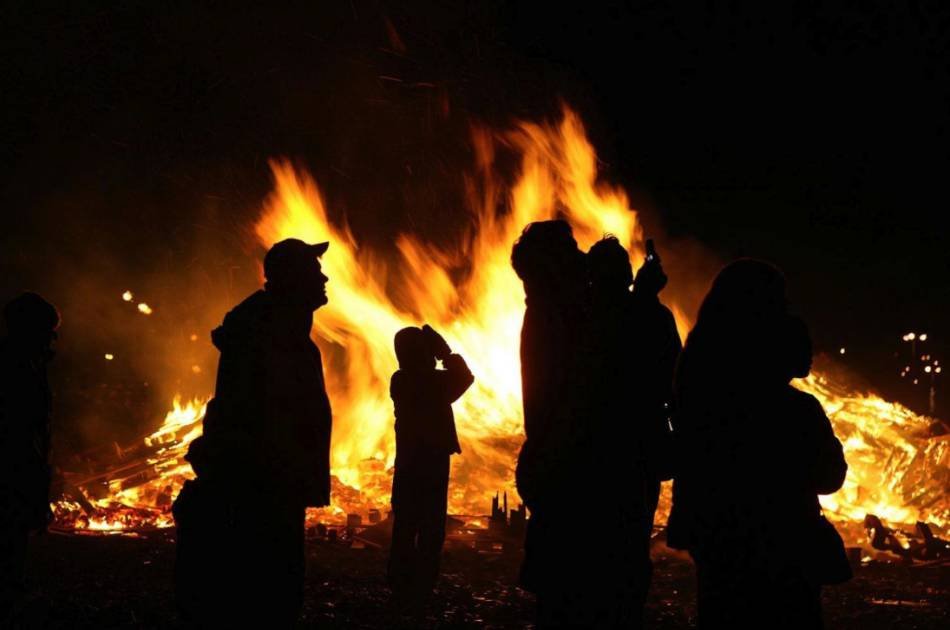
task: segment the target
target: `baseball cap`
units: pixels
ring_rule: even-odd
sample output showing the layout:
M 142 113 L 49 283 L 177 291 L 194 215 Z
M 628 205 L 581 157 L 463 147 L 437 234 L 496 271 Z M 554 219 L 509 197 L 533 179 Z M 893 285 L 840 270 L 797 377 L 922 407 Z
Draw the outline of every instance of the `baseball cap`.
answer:
M 295 238 L 288 238 L 273 245 L 265 256 L 263 261 L 265 278 L 271 279 L 275 277 L 300 268 L 310 264 L 325 253 L 329 246 L 329 242 L 310 244 Z

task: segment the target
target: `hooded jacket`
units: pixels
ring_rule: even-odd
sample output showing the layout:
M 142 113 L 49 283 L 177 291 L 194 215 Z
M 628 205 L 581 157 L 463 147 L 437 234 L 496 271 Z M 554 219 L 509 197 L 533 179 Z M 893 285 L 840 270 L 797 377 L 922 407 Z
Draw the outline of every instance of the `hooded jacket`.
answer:
M 209 404 L 204 423 L 204 435 L 192 444 L 188 457 L 199 478 L 243 492 L 254 489 L 301 502 L 306 506 L 319 507 L 329 504 L 330 486 L 329 458 L 332 416 L 325 385 L 320 351 L 310 337 L 312 313 L 282 303 L 269 292 L 262 290 L 253 294 L 227 314 L 221 326 L 212 332 L 212 341 L 221 353 L 214 399 Z

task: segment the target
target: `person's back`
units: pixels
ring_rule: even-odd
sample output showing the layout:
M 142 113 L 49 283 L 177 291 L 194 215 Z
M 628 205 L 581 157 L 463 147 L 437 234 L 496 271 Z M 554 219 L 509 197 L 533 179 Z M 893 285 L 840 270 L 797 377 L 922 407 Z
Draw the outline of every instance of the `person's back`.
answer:
M 461 452 L 451 406 L 475 381 L 462 356 L 452 353 L 442 337 L 429 327 L 401 329 L 394 339 L 400 369 L 392 375 L 390 391 L 395 413 L 396 455 L 392 494 L 393 532 L 388 572 L 389 580 L 397 606 L 417 606 L 432 589 L 438 577 L 440 555 L 444 540 L 450 456 Z M 436 370 L 436 360 L 442 361 L 444 369 Z
M 177 528 L 176 599 L 184 622 L 201 628 L 209 625 L 289 627 L 295 622 L 302 604 L 304 569 L 304 509 L 329 504 L 329 460 L 331 412 L 325 389 L 320 352 L 309 337 L 313 311 L 326 303 L 326 281 L 317 258 L 325 252 L 328 244 L 309 245 L 292 238 L 273 246 L 263 261 L 267 284 L 228 313 L 222 325 L 212 333 L 212 340 L 221 352 L 215 396 L 209 403 L 202 436 L 192 442 L 187 457 L 198 477 L 185 485 L 172 506 Z
M 756 261 L 738 261 L 721 271 L 703 305 L 676 372 L 677 405 L 674 426 L 680 463 L 675 475 L 673 504 L 668 527 L 668 545 L 689 550 L 697 566 L 700 628 L 743 627 L 762 624 L 765 617 L 777 628 L 818 628 L 822 626 L 818 582 L 812 577 L 809 565 L 820 526 L 816 494 L 835 490 L 843 480 L 845 467 L 840 447 L 817 400 L 787 385 L 792 377 L 806 374 L 810 366 L 810 350 L 791 324 L 784 298 L 784 281 L 775 267 Z

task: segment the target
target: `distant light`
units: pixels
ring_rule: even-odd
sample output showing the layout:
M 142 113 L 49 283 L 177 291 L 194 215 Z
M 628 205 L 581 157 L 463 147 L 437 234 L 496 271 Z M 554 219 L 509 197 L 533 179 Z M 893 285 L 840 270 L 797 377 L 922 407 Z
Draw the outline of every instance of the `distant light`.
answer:
M 845 347 L 841 347 L 839 350 L 839 353 L 842 355 L 846 354 L 846 349 Z
M 131 302 L 133 298 L 133 296 L 132 292 L 127 290 L 122 295 L 122 297 L 123 301 L 127 302 Z
M 913 384 L 916 385 L 918 384 L 918 379 L 914 379 Z
M 906 341 L 913 341 L 916 337 L 915 333 L 911 332 L 906 334 L 903 338 Z
M 925 365 L 924 371 L 927 373 L 931 373 L 932 369 L 933 368 L 929 365 L 927 365 L 926 367 Z
M 110 361 L 111 361 L 114 359 L 114 355 L 110 353 L 106 353 L 104 356 L 105 360 Z
M 927 339 L 927 334 L 923 333 L 918 336 L 918 339 L 921 341 L 926 341 Z
M 942 372 L 942 368 L 940 367 L 936 367 L 935 372 L 936 373 L 938 374 Z
M 196 374 L 200 374 L 202 370 L 201 369 L 199 365 L 193 365 L 191 368 L 192 372 Z
M 190 336 L 190 341 L 194 342 L 198 340 L 198 336 L 197 334 L 193 334 L 191 335 Z
M 138 311 L 146 315 L 150 315 L 153 313 L 153 309 L 149 305 L 145 303 L 138 303 Z

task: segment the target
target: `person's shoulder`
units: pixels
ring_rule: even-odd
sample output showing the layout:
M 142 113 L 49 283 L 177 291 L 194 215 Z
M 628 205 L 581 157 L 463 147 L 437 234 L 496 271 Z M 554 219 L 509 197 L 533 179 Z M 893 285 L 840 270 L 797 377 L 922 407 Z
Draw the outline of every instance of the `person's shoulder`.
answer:
M 212 341 L 219 350 L 224 350 L 227 346 L 242 345 L 260 336 L 264 322 L 268 321 L 273 302 L 265 290 L 258 290 L 246 298 L 226 314 L 221 325 L 212 331 Z
M 257 319 L 267 314 L 273 306 L 273 300 L 271 296 L 267 291 L 261 289 L 252 293 L 227 313 L 224 320 L 225 324 L 231 321 L 244 321 L 253 319 Z
M 824 414 L 824 409 L 818 398 L 813 395 L 798 388 L 793 385 L 789 385 L 786 389 L 786 394 L 789 398 L 789 402 L 797 408 L 802 410 L 815 412 Z
M 409 382 L 409 376 L 404 370 L 398 369 L 392 375 L 390 379 L 390 391 L 393 396 L 397 395 L 406 388 Z

